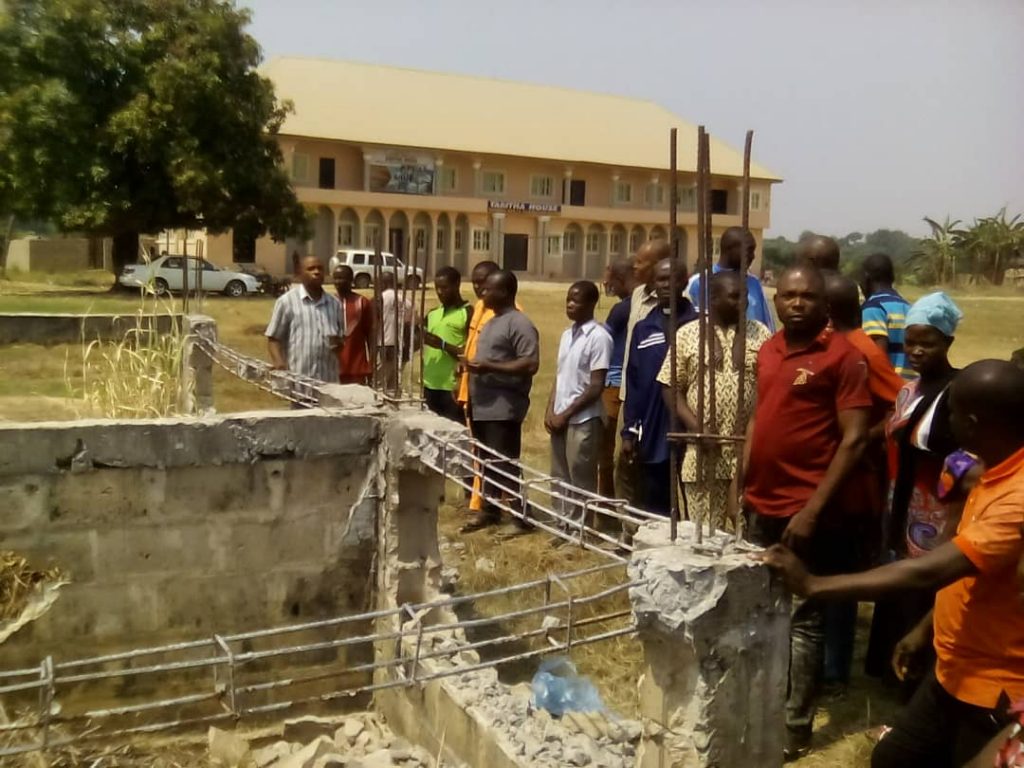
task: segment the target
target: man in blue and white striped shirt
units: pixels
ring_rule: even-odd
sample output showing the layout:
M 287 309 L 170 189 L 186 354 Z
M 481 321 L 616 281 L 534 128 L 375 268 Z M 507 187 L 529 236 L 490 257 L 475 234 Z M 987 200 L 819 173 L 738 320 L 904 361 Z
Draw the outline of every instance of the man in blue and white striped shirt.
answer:
M 287 370 L 329 383 L 337 383 L 339 379 L 337 351 L 343 340 L 341 305 L 337 299 L 323 290 L 324 266 L 320 258 L 309 256 L 301 261 L 300 283 L 277 299 L 266 333 L 272 366 L 276 370 Z

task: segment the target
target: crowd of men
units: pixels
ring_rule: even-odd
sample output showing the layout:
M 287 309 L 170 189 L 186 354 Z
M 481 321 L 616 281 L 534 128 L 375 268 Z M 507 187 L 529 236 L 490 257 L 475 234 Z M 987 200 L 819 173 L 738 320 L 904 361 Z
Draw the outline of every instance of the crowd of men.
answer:
M 631 261 L 608 266 L 604 292 L 617 299 L 603 322 L 594 317 L 601 293 L 591 281 L 575 281 L 565 293 L 566 319 L 544 412 L 553 476 L 576 488 L 625 499 L 652 512 L 668 515 L 673 482 L 681 482 L 683 516 L 741 528 L 794 593 L 786 718 L 788 759 L 802 756 L 810 747 L 816 704 L 823 683 L 840 688 L 850 679 L 857 600 L 876 600 L 868 657 L 868 673 L 891 676 L 901 687 L 907 704 L 873 749 L 873 766 L 1016 765 L 1004 757 L 1020 747 L 1020 716 L 1024 703 L 1024 415 L 1024 369 L 1008 361 L 982 360 L 958 371 L 948 359 L 962 312 L 944 292 L 931 293 L 911 304 L 895 290 L 893 264 L 885 254 L 870 255 L 859 268 L 859 285 L 839 272 L 839 247 L 828 237 L 808 238 L 777 281 L 773 314 L 760 281 L 747 273 L 747 317 L 741 317 L 742 267 L 753 262 L 757 242 L 748 231 L 731 227 L 721 236 L 721 252 L 705 292 L 699 275 L 673 286 L 672 275 L 686 274 L 665 241 L 646 242 Z M 468 533 L 496 526 L 504 537 L 529 534 L 530 522 L 519 514 L 502 527 L 498 501 L 517 475 L 532 384 L 540 364 L 539 333 L 517 301 L 517 278 L 486 260 L 471 271 L 474 305 L 463 298 L 459 271 L 445 266 L 434 276 L 438 304 L 409 338 L 423 343 L 423 397 L 431 411 L 467 424 L 476 440 L 508 461 L 486 461 L 463 530 Z M 374 358 L 390 374 L 403 364 L 396 339 L 418 322 L 390 282 L 377 305 L 355 294 L 347 266 L 334 272 L 338 300 L 324 292 L 321 262 L 310 257 L 301 263 L 301 284 L 278 300 L 267 334 L 272 364 L 328 381 L 367 383 Z M 702 477 L 692 448 L 683 451 L 681 466 L 672 467 L 669 433 L 674 421 L 686 432 L 747 436 L 740 449 L 734 441 L 711 445 Z M 708 318 L 703 389 L 715 392 L 716 412 L 699 424 L 700 312 Z M 744 450 L 745 484 L 737 489 L 737 451 Z

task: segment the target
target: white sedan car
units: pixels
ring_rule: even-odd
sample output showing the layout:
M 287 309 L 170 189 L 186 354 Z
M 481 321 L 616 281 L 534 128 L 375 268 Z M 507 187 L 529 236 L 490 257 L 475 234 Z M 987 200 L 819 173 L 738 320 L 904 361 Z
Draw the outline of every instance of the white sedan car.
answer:
M 164 255 L 148 263 L 126 265 L 118 279 L 119 285 L 136 288 L 150 286 L 157 295 L 163 295 L 171 291 L 183 291 L 183 266 L 184 256 Z M 212 292 L 220 292 L 232 297 L 240 297 L 248 293 L 258 293 L 261 287 L 257 277 L 246 273 L 221 268 L 207 261 L 188 257 L 188 273 L 189 291 L 193 292 L 197 289 L 200 270 L 202 274 L 202 290 Z

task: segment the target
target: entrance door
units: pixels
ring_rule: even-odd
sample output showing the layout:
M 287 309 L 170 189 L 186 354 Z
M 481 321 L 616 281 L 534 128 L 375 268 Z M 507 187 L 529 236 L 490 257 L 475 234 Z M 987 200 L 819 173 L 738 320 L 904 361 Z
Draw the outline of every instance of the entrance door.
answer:
M 504 234 L 504 247 L 503 266 L 505 270 L 516 271 L 527 271 L 528 267 L 528 236 L 516 234 Z

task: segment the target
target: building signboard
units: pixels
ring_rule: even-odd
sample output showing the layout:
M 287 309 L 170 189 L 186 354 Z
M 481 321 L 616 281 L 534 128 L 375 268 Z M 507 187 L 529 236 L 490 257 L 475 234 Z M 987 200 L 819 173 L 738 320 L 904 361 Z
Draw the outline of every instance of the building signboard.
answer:
M 558 214 L 561 210 L 561 205 L 556 203 L 541 203 L 488 200 L 488 211 L 500 211 L 541 214 Z
M 428 195 L 433 195 L 435 180 L 435 166 L 433 158 L 406 154 L 399 152 L 382 152 L 366 154 L 366 161 L 368 165 L 369 191 L 376 192 Z

